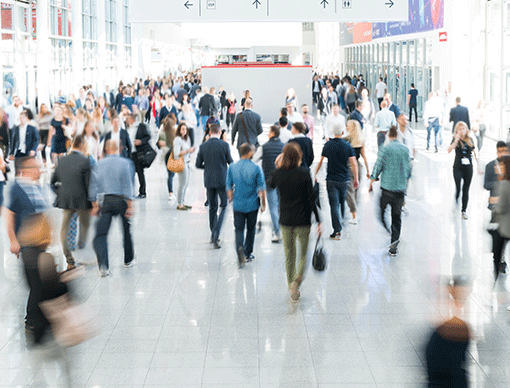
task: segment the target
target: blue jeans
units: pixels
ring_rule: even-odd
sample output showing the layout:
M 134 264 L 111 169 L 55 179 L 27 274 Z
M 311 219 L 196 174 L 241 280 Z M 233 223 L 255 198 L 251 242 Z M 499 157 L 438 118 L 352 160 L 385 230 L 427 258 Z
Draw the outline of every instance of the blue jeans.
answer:
M 101 208 L 101 213 L 96 225 L 96 235 L 93 241 L 93 247 L 97 256 L 99 267 L 107 269 L 109 268 L 108 252 L 107 237 L 113 216 L 121 216 L 122 220 L 123 230 L 124 256 L 124 263 L 126 264 L 131 262 L 134 256 L 132 239 L 130 232 L 130 220 L 126 217 L 127 203 L 122 197 L 106 195 Z
M 202 130 L 205 131 L 206 127 L 207 120 L 209 119 L 209 116 L 200 116 L 200 123 L 202 127 Z
M 267 186 L 266 192 L 266 196 L 271 217 L 273 227 L 273 231 L 276 235 L 280 233 L 279 214 L 279 197 L 277 189 L 272 189 Z
M 209 219 L 211 234 L 211 240 L 215 243 L 218 239 L 221 231 L 222 225 L 226 211 L 228 200 L 225 187 L 221 188 L 207 188 L 207 200 L 209 204 Z M 220 205 L 221 211 L 218 217 L 218 196 L 221 202 Z
M 4 198 L 4 188 L 7 182 L 3 181 L 1 182 L 0 183 L 0 207 L 3 206 Z
M 252 254 L 253 250 L 255 235 L 258 210 L 251 212 L 245 213 L 234 210 L 234 221 L 236 241 L 236 252 L 239 248 L 243 248 L 245 255 L 248 256 Z M 245 225 L 247 230 L 246 233 L 246 239 L 244 233 Z
M 327 189 L 330 208 L 331 217 L 334 233 L 340 233 L 342 229 L 339 212 L 339 205 L 341 209 L 342 218 L 344 216 L 345 208 L 345 199 L 347 190 L 349 185 L 349 181 L 342 182 L 338 181 L 327 181 Z
M 431 132 L 433 129 L 434 131 L 435 143 L 435 147 L 438 148 L 440 144 L 439 143 L 439 139 L 440 141 L 438 134 L 440 130 L 441 126 L 439 124 L 439 120 L 440 119 L 436 118 L 431 121 L 429 121 L 429 124 L 427 128 L 427 150 L 429 147 Z

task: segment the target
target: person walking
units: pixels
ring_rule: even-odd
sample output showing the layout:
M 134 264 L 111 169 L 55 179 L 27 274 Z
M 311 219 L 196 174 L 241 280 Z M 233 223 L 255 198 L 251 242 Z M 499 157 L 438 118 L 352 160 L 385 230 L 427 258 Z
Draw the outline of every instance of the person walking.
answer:
M 307 127 L 309 132 L 305 135 L 313 141 L 314 130 L 315 124 L 315 120 L 313 116 L 309 114 L 309 109 L 308 105 L 304 104 L 301 108 L 303 121 Z
M 129 135 L 131 144 L 135 147 L 131 157 L 134 164 L 139 183 L 139 193 L 137 198 L 141 199 L 146 198 L 146 183 L 144 171 L 146 169 L 140 160 L 140 156 L 144 154 L 151 149 L 149 142 L 151 137 L 146 124 L 137 121 L 137 115 L 131 114 L 126 117 L 126 129 Z
M 129 134 L 126 130 L 121 128 L 121 119 L 116 115 L 112 120 L 112 130 L 105 134 L 104 142 L 105 146 L 107 141 L 112 140 L 117 144 L 116 150 L 123 158 L 131 159 L 132 153 L 132 144 L 130 139 Z
M 263 172 L 266 179 L 266 195 L 273 228 L 272 239 L 270 240 L 274 243 L 279 243 L 281 240 L 279 217 L 279 199 L 278 192 L 276 189 L 269 186 L 267 181 L 271 175 L 271 174 L 276 168 L 275 162 L 277 158 L 282 152 L 285 144 L 280 139 L 280 128 L 277 126 L 271 126 L 269 133 L 269 140 L 261 147 L 262 153 L 261 155 Z
M 96 226 L 96 233 L 93 242 L 93 246 L 98 262 L 100 277 L 109 276 L 109 260 L 107 238 L 113 216 L 120 216 L 122 220 L 123 232 L 124 260 L 124 266 L 129 267 L 133 264 L 134 256 L 133 244 L 130 229 L 133 212 L 133 184 L 134 168 L 132 160 L 119 156 L 118 143 L 114 140 L 107 140 L 105 146 L 107 156 L 99 161 L 96 178 L 96 183 L 91 194 L 91 198 L 93 202 L 93 215 L 100 214 Z
M 11 160 L 18 158 L 29 156 L 35 156 L 40 140 L 39 133 L 35 127 L 29 124 L 28 112 L 24 109 L 20 114 L 20 125 L 13 129 L 11 145 Z
M 68 243 L 67 235 L 68 235 L 70 222 L 74 214 L 78 214 L 80 224 L 78 244 L 78 249 L 83 249 L 86 244 L 90 222 L 90 214 L 92 206 L 89 196 L 89 192 L 92 172 L 90 160 L 87 156 L 87 141 L 83 135 L 77 135 L 74 140 L 69 154 L 60 158 L 56 166 L 55 171 L 51 179 L 51 186 L 57 194 L 55 204 L 57 208 L 63 209 L 63 216 L 61 230 L 61 242 L 67 264 L 67 269 L 73 269 L 77 266 Z
M 377 139 L 378 149 L 380 150 L 384 143 L 388 132 L 390 127 L 396 125 L 396 119 L 394 113 L 389 110 L 387 102 L 383 100 L 381 104 L 381 111 L 377 112 L 375 120 L 374 125 L 378 130 L 377 135 Z
M 322 155 L 316 170 L 316 176 L 321 168 L 325 158 L 328 158 L 326 179 L 327 183 L 327 188 L 333 232 L 329 237 L 334 240 L 341 240 L 342 225 L 340 220 L 339 207 L 340 205 L 342 217 L 344 216 L 345 204 L 345 197 L 350 181 L 350 176 L 349 167 L 351 168 L 354 181 L 353 185 L 356 190 L 359 184 L 358 177 L 358 165 L 354 150 L 346 141 L 342 139 L 343 132 L 343 128 L 340 124 L 335 124 L 332 130 L 334 137 L 327 142 L 323 148 Z
M 507 242 L 510 238 L 510 156 L 505 155 L 497 159 L 498 161 L 497 167 L 499 170 L 499 183 L 497 189 L 497 197 L 498 199 L 494 205 L 493 212 L 495 217 L 495 221 L 498 225 L 497 229 L 493 232 L 493 252 L 494 270 L 496 281 L 501 270 L 503 253 Z
M 214 249 L 220 249 L 219 238 L 228 202 L 226 191 L 227 168 L 233 161 L 230 152 L 230 148 L 226 142 L 220 139 L 221 133 L 221 127 L 215 123 L 209 126 L 209 139 L 199 147 L 196 163 L 196 167 L 204 170 L 204 185 L 207 190 L 207 200 L 209 208 L 209 223 L 211 234 L 211 239 Z M 220 200 L 220 206 L 221 210 L 218 217 L 218 197 Z
M 297 302 L 300 297 L 299 288 L 303 281 L 307 265 L 307 253 L 311 228 L 311 216 L 313 212 L 318 225 L 317 232 L 318 236 L 322 234 L 322 229 L 311 178 L 308 169 L 301 165 L 302 152 L 298 145 L 292 142 L 284 146 L 282 156 L 277 163 L 277 168 L 272 172 L 268 181 L 268 186 L 273 190 L 277 189 L 280 199 L 280 219 L 286 262 L 287 281 L 292 301 Z M 299 256 L 296 252 L 299 243 Z M 296 272 L 298 261 L 299 267 Z
M 427 145 L 426 149 L 429 150 L 430 136 L 432 131 L 434 131 L 435 143 L 435 151 L 437 154 L 441 136 L 440 133 L 441 127 L 444 114 L 444 105 L 437 92 L 432 92 L 430 98 L 425 104 L 423 115 L 424 124 L 427 128 Z
M 467 126 L 468 130 L 471 129 L 470 117 L 468 108 L 461 105 L 461 97 L 457 97 L 455 101 L 456 105 L 454 108 L 451 108 L 449 116 L 449 122 L 453 122 L 452 129 L 452 133 L 454 133 L 458 122 L 464 122 Z
M 301 162 L 302 166 L 309 170 L 314 160 L 313 143 L 311 139 L 305 136 L 306 128 L 305 124 L 302 122 L 297 122 L 292 125 L 291 134 L 292 132 L 293 138 L 288 141 L 291 142 L 296 142 L 300 146 L 302 153 L 302 158 Z
M 370 178 L 369 192 L 373 192 L 373 182 L 378 180 L 381 175 L 381 181 L 380 185 L 381 189 L 380 208 L 380 220 L 387 231 L 391 233 L 391 244 L 389 248 L 389 255 L 394 258 L 398 253 L 398 245 L 400 241 L 401 227 L 401 216 L 408 180 L 411 174 L 411 168 L 409 154 L 409 149 L 398 140 L 398 128 L 393 124 L 388 131 L 389 143 L 380 149 L 379 153 Z M 387 205 L 391 206 L 391 231 L 387 226 L 385 218 L 385 213 Z
M 178 126 L 173 144 L 173 156 L 176 161 L 182 156 L 184 159 L 185 167 L 183 171 L 179 173 L 179 186 L 177 200 L 178 204 L 176 209 L 185 211 L 193 208 L 185 204 L 185 197 L 190 175 L 190 165 L 191 159 L 190 155 L 195 151 L 195 147 L 191 147 L 188 128 L 186 124 L 181 122 Z
M 247 98 L 244 105 L 244 111 L 238 114 L 235 121 L 232 132 L 232 145 L 234 145 L 236 135 L 238 136 L 237 143 L 237 147 L 239 154 L 242 144 L 247 143 L 252 145 L 256 148 L 259 146 L 258 137 L 263 131 L 260 115 L 252 110 L 253 106 L 253 101 L 251 98 Z
M 363 139 L 362 129 L 357 120 L 348 120 L 346 126 L 347 136 L 343 137 L 351 146 L 353 148 L 358 166 L 358 181 L 361 181 L 361 165 L 359 161 L 360 157 L 363 157 L 367 172 L 366 177 L 370 178 L 369 166 L 365 152 L 365 142 Z M 355 225 L 358 223 L 357 216 L 357 206 L 356 202 L 357 198 L 357 189 L 354 188 L 354 178 L 352 175 L 352 170 L 350 170 L 351 174 L 350 183 L 346 195 L 346 200 L 353 218 L 348 223 Z
M 461 183 L 463 180 L 462 193 L 462 218 L 465 220 L 469 219 L 466 212 L 469 198 L 469 190 L 473 174 L 473 169 L 472 156 L 474 156 L 478 164 L 478 162 L 475 150 L 474 142 L 470 135 L 470 132 L 468 126 L 465 122 L 459 121 L 455 128 L 454 137 L 451 144 L 448 148 L 448 154 L 455 149 L 455 159 L 453 167 L 453 172 L 456 188 L 455 200 L 458 205 L 461 189 Z
M 334 125 L 340 125 L 342 128 L 342 132 L 345 128 L 346 121 L 345 117 L 341 112 L 340 107 L 337 103 L 332 106 L 331 113 L 326 118 L 323 124 L 323 128 L 324 136 L 327 142 L 334 137 L 333 130 Z
M 214 96 L 210 93 L 210 89 L 206 87 L 203 88 L 204 94 L 200 99 L 198 103 L 198 107 L 200 110 L 200 123 L 203 131 L 205 132 L 206 127 L 206 123 L 210 116 L 214 116 L 216 109 L 215 101 Z
M 230 131 L 231 127 L 233 127 L 235 121 L 236 113 L 236 108 L 237 100 L 236 100 L 233 92 L 229 93 L 228 98 L 226 102 L 227 107 L 226 120 L 227 131 Z
M 417 101 L 418 91 L 415 87 L 414 83 L 411 83 L 411 88 L 409 91 L 407 101 L 409 108 L 409 121 L 412 122 L 413 111 L 414 109 L 415 116 L 415 120 L 416 124 L 418 122 L 417 105 Z
M 173 180 L 175 173 L 171 171 L 166 168 L 168 160 L 170 156 L 173 149 L 173 144 L 175 137 L 176 130 L 175 129 L 175 122 L 172 118 L 167 116 L 163 122 L 159 133 L 158 140 L 158 147 L 163 151 L 165 166 L 167 173 L 167 187 L 169 195 L 168 200 L 170 201 L 174 201 L 177 199 L 173 193 Z
M 231 165 L 228 170 L 226 188 L 229 201 L 233 202 L 236 249 L 239 268 L 243 267 L 246 261 L 250 261 L 254 260 L 253 251 L 258 211 L 264 212 L 266 205 L 265 179 L 262 170 L 251 160 L 255 152 L 255 148 L 252 144 L 244 143 L 239 149 L 241 160 Z
M 379 77 L 379 81 L 377 84 L 375 88 L 375 92 L 378 103 L 379 108 L 382 109 L 381 107 L 381 103 L 383 102 L 385 94 L 387 93 L 387 86 L 384 82 L 382 77 Z
M 477 146 L 479 153 L 483 146 L 483 142 L 485 135 L 487 127 L 487 112 L 486 103 L 484 100 L 480 100 L 474 114 L 473 131 L 477 139 Z

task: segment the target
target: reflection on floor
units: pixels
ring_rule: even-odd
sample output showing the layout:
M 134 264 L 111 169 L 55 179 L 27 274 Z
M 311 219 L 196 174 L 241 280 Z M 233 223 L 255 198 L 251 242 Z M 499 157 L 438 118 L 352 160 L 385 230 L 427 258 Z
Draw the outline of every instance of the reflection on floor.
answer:
M 209 240 L 208 218 L 201 171 L 193 171 L 186 199 L 192 211 L 180 212 L 167 200 L 166 176 L 161 159 L 148 172 L 148 198 L 137 202 L 133 228 L 137 264 L 130 268 L 123 268 L 120 224 L 114 223 L 110 238 L 111 276 L 100 279 L 90 243 L 85 250 L 76 253 L 77 259 L 85 263 L 85 276 L 79 280 L 79 294 L 96 308 L 101 317 L 102 331 L 96 338 L 62 353 L 70 366 L 73 387 L 233 387 L 237 388 L 258 387 L 423 387 L 426 380 L 423 347 L 433 325 L 449 315 L 449 304 L 444 292 L 444 280 L 454 275 L 462 275 L 473 280 L 473 289 L 463 313 L 476 335 L 469 349 L 468 371 L 473 387 L 508 387 L 510 383 L 510 319 L 505 307 L 509 302 L 505 276 L 494 289 L 489 238 L 485 228 L 489 216 L 481 175 L 473 180 L 467 221 L 461 220 L 460 210 L 453 208 L 452 156 L 442 150 L 438 155 L 425 151 L 423 131 L 416 131 L 419 150 L 408 195 L 399 256 L 389 259 L 387 252 L 389 237 L 374 217 L 379 193 L 368 194 L 366 179 L 359 190 L 359 225 L 351 225 L 346 221 L 341 241 L 325 241 L 329 257 L 329 267 L 322 275 L 309 270 L 301 291 L 302 301 L 296 304 L 289 302 L 286 286 L 283 247 L 272 243 L 269 214 L 262 215 L 263 227 L 256 237 L 255 261 L 238 271 L 235 257 L 232 213 L 230 208 L 222 233 L 222 250 L 213 250 Z M 44 348 L 27 353 L 23 321 L 27 292 L 20 263 L 11 255 L 2 226 L 4 256 L 0 272 L 0 386 L 66 386 L 66 375 L 61 350 Z M 332 233 L 325 191 L 322 191 L 325 234 Z M 483 159 L 487 163 L 494 155 L 494 144 L 488 141 Z M 316 155 L 320 155 L 320 140 L 316 139 Z M 53 250 L 63 260 L 57 245 Z

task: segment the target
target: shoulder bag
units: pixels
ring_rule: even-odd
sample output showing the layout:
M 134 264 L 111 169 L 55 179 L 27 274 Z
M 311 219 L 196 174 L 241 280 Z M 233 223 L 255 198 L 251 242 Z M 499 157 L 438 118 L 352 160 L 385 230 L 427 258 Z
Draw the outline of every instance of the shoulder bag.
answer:
M 325 251 L 322 243 L 321 236 L 319 236 L 316 243 L 313 256 L 312 262 L 313 268 L 317 271 L 321 272 L 325 270 L 327 265 L 327 260 Z
M 167 169 L 172 172 L 176 173 L 180 173 L 184 171 L 185 167 L 185 164 L 183 156 L 180 156 L 178 160 L 175 160 L 174 157 L 173 151 L 172 151 L 168 159 L 167 164 Z
M 251 143 L 248 134 L 247 130 L 243 116 L 242 112 L 241 114 L 239 114 L 241 121 L 242 124 L 244 129 L 246 140 L 247 143 L 251 145 Z

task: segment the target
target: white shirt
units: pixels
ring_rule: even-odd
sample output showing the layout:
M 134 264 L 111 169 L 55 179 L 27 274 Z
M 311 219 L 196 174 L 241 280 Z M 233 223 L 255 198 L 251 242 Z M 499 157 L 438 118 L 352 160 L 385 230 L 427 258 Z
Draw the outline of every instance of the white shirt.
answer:
M 92 136 L 85 136 L 88 146 L 88 152 L 96 161 L 98 158 L 98 143 L 96 139 Z
M 290 140 L 294 138 L 293 133 L 292 135 L 291 131 L 286 128 L 281 128 L 280 126 L 280 134 L 279 138 L 281 142 L 285 144 Z
M 384 98 L 387 88 L 387 85 L 383 82 L 379 82 L 376 86 L 376 94 L 377 98 Z
M 429 119 L 433 119 L 437 118 L 441 121 L 443 117 L 444 113 L 444 103 L 442 99 L 437 97 L 434 97 L 426 102 L 423 113 L 423 120 L 425 125 L 428 126 L 429 124 Z
M 346 123 L 345 117 L 339 113 L 336 117 L 334 114 L 331 114 L 326 117 L 326 119 L 324 123 L 324 134 L 326 138 L 330 139 L 334 137 L 333 131 L 333 126 L 336 124 L 340 124 L 342 127 L 342 133 L 345 131 Z
M 396 124 L 395 114 L 387 108 L 385 108 L 378 112 L 375 119 L 374 126 L 380 131 L 388 131 L 391 125 L 396 125 L 397 123 Z
M 116 154 L 119 155 L 120 153 L 120 146 L 121 148 L 120 139 L 120 129 L 116 132 L 113 130 L 112 129 L 111 140 L 112 141 L 116 142 L 118 150 L 117 150 Z
M 136 122 L 128 128 L 127 129 L 132 146 L 135 147 L 136 134 L 138 129 L 139 124 L 140 123 Z
M 406 127 L 405 131 L 402 133 L 401 129 L 399 127 L 397 134 L 397 140 L 403 144 L 409 149 L 410 159 L 414 159 L 414 150 L 415 148 L 414 135 L 412 131 L 409 127 Z
M 19 129 L 19 143 L 18 150 L 23 153 L 26 153 L 26 139 L 27 125 L 21 126 L 20 124 Z
M 304 122 L 303 117 L 299 113 L 294 111 L 292 115 L 288 115 L 287 118 L 290 123 Z
M 10 105 L 6 110 L 7 115 L 8 115 L 9 126 L 10 130 L 16 126 L 20 125 L 20 114 L 23 110 L 23 106 L 21 105 L 16 108 L 14 105 Z

